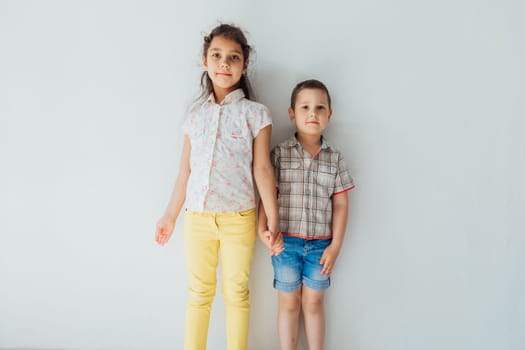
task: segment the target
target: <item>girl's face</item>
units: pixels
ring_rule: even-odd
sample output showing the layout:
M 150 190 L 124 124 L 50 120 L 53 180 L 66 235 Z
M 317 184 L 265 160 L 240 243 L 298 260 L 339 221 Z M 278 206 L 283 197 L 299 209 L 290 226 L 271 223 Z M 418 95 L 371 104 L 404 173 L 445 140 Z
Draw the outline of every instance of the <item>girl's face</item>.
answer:
M 298 93 L 296 99 L 294 109 L 289 108 L 289 115 L 292 122 L 296 124 L 297 129 L 300 134 L 320 136 L 328 124 L 332 114 L 332 111 L 329 106 L 327 94 L 323 91 L 319 89 L 315 89 L 305 88 Z
M 205 57 L 203 55 L 203 62 L 204 68 L 207 72 L 213 84 L 214 91 L 216 98 L 220 96 L 224 97 L 230 92 L 236 89 L 243 73 L 247 70 L 248 60 L 244 60 L 242 49 L 240 44 L 222 36 L 218 36 L 213 38 Z

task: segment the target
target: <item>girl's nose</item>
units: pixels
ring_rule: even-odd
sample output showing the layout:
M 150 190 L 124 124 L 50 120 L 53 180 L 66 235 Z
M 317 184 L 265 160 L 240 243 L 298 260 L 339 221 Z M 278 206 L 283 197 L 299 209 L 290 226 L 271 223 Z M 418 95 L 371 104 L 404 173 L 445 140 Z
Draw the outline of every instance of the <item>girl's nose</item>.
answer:
M 228 62 L 224 60 L 224 62 L 223 60 L 220 64 L 221 68 L 225 68 L 230 66 L 229 65 Z

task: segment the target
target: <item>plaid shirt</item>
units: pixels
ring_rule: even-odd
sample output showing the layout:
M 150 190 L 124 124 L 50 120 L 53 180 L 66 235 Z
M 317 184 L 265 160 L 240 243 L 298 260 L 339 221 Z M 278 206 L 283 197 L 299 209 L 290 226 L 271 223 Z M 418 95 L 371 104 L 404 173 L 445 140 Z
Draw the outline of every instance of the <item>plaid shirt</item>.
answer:
M 354 188 L 353 180 L 339 151 L 328 145 L 323 137 L 320 151 L 311 158 L 308 152 L 304 152 L 298 140 L 294 136 L 271 149 L 271 158 L 275 171 L 279 192 L 278 205 L 279 203 L 280 227 L 282 234 L 309 239 L 326 239 L 332 237 L 332 196 L 348 191 Z

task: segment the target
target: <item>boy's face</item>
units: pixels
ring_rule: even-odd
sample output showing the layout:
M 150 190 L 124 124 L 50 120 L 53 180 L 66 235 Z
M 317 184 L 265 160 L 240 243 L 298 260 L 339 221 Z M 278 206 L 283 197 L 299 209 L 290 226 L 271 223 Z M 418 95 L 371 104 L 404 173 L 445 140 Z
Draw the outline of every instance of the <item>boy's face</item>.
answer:
M 294 109 L 290 108 L 288 110 L 291 121 L 296 124 L 297 129 L 300 134 L 315 136 L 320 136 L 328 124 L 332 114 L 332 111 L 329 106 L 327 96 L 325 92 L 319 89 L 302 89 L 297 95 Z

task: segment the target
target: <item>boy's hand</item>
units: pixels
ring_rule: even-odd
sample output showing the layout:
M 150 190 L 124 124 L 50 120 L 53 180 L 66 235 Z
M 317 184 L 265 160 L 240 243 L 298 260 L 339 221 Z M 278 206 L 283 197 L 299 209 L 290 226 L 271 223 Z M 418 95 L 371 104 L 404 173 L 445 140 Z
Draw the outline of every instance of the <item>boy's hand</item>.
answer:
M 320 260 L 320 264 L 324 266 L 323 267 L 321 271 L 322 274 L 326 275 L 330 275 L 332 271 L 339 253 L 339 248 L 331 244 L 327 247 L 326 247 L 324 251 Z
M 167 242 L 170 238 L 173 232 L 175 225 L 175 221 L 170 220 L 163 216 L 158 222 L 156 226 L 156 231 L 155 240 L 159 245 L 163 245 L 167 243 Z

